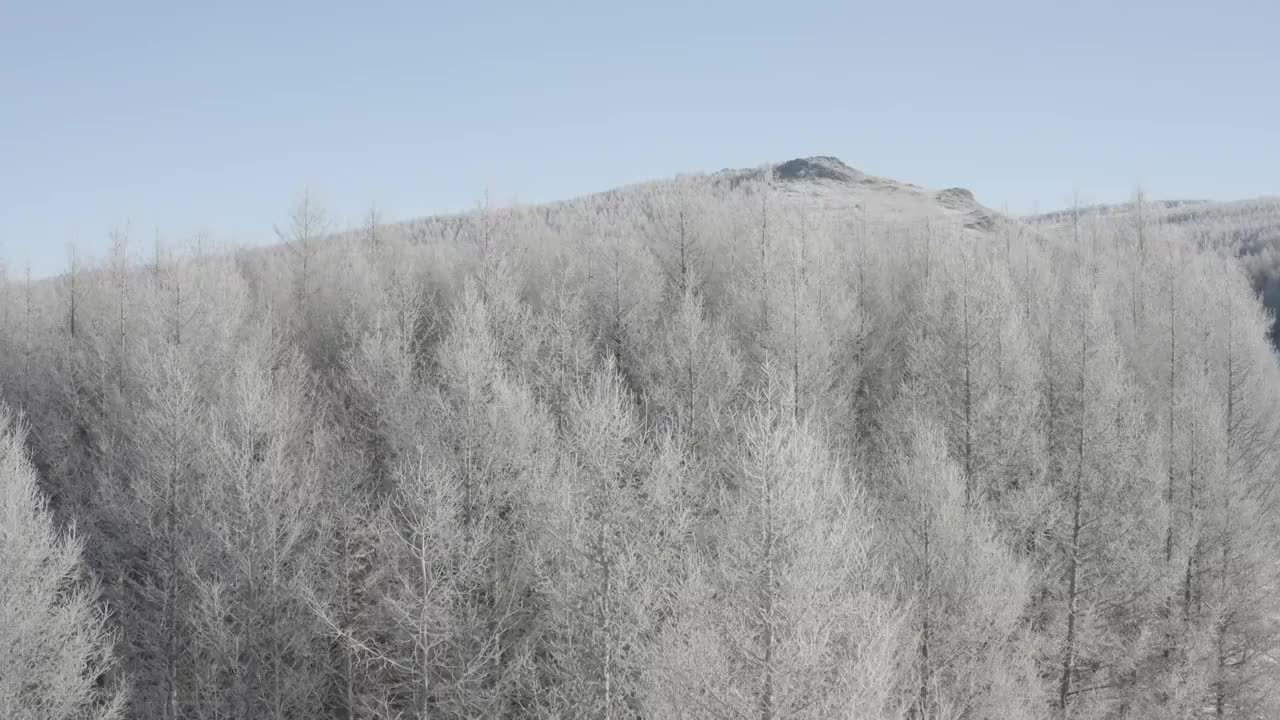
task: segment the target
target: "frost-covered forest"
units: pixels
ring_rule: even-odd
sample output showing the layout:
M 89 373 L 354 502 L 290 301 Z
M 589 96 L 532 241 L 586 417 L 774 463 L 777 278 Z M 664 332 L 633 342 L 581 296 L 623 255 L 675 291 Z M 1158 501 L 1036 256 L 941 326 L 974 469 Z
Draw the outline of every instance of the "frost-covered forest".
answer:
M 494 209 L 397 225 L 378 221 L 342 234 L 306 194 L 280 223 L 278 247 L 238 250 L 117 235 L 108 258 L 74 259 L 70 274 L 41 282 L 9 277 L 0 304 L 0 632 L 0 718 L 799 718 L 920 719 L 1280 717 L 1280 516 L 1273 488 L 1280 468 L 1280 365 L 1267 340 L 1270 321 L 1237 260 L 1202 250 L 1196 227 L 1130 213 L 1070 213 L 1051 229 L 984 214 L 961 193 L 935 195 L 858 176 L 760 172 L 682 177 L 549 206 Z
M 1133 202 L 1119 205 L 1095 206 L 1084 208 L 1084 212 L 1102 215 L 1143 215 L 1158 223 L 1183 228 L 1186 236 L 1204 250 L 1229 253 L 1240 257 L 1256 291 L 1261 295 L 1264 306 L 1274 311 L 1280 310 L 1280 197 L 1264 197 L 1228 202 L 1215 202 L 1203 200 L 1149 201 L 1139 192 Z M 1067 210 L 1026 218 L 1030 222 L 1041 227 L 1061 229 L 1072 221 L 1072 210 Z M 1280 347 L 1280 328 L 1273 317 L 1271 335 L 1273 344 Z

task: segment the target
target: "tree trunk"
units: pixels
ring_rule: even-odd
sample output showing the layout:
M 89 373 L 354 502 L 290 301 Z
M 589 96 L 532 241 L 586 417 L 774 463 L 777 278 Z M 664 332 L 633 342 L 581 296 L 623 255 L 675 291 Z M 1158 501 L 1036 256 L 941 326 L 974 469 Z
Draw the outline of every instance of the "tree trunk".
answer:
M 1077 436 L 1077 462 L 1072 495 L 1072 527 L 1067 579 L 1067 622 L 1059 694 L 1059 708 L 1063 718 L 1068 718 L 1068 703 L 1072 688 L 1072 675 L 1074 670 L 1076 646 L 1076 624 L 1078 608 L 1078 587 L 1082 498 L 1085 460 L 1085 433 L 1087 414 L 1087 400 L 1086 395 L 1088 326 L 1086 316 L 1086 306 L 1082 304 L 1081 319 L 1081 344 L 1079 389 L 1080 401 L 1079 424 Z M 1081 303 L 1087 303 L 1089 298 L 1082 298 Z

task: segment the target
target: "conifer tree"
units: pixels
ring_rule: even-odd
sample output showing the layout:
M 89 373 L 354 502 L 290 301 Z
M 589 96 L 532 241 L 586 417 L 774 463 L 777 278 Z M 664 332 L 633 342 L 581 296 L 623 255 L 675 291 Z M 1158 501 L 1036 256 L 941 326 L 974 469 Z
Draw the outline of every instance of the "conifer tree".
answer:
M 876 592 L 877 566 L 866 519 L 859 511 L 857 486 L 811 428 L 788 411 L 785 391 L 766 373 L 771 383 L 741 420 L 740 459 L 728 504 L 704 557 L 692 557 L 687 580 L 670 626 L 659 641 L 661 650 L 650 677 L 646 703 L 651 717 L 834 717 L 856 712 L 863 717 L 900 717 L 901 650 L 905 632 L 903 612 Z
M 1032 584 L 1032 573 L 1011 551 L 982 508 L 964 501 L 964 470 L 948 456 L 945 432 L 918 410 L 907 409 L 899 432 L 903 446 L 896 450 L 887 469 L 895 480 L 895 511 L 902 513 L 901 534 L 891 540 L 905 581 L 903 602 L 912 607 L 916 642 L 913 717 L 924 719 L 958 717 L 1038 717 L 1046 709 L 1048 692 L 1039 679 L 1036 664 L 1039 642 L 1026 619 Z
M 23 445 L 25 430 L 9 409 L 0 409 L 0 578 L 0 667 L 0 716 L 17 720 L 111 720 L 122 717 L 126 695 L 122 687 L 100 685 L 99 680 L 112 672 L 115 664 L 107 621 L 95 599 L 94 587 L 84 582 L 80 539 L 59 534 Z

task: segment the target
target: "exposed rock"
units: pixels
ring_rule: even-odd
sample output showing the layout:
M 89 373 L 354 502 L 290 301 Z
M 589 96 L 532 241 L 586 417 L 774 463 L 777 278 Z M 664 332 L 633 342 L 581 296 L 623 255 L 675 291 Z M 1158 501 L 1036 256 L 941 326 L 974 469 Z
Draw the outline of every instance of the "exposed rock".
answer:
M 989 232 L 996 230 L 997 220 L 995 214 L 985 208 L 980 207 L 967 213 L 967 220 L 964 225 L 967 229 Z
M 815 157 L 794 159 L 775 166 L 773 174 L 775 180 L 782 181 L 813 179 L 821 179 L 842 182 L 855 182 L 863 178 L 862 173 L 848 166 L 837 158 L 828 156 L 817 156 Z
M 951 209 L 962 210 L 966 210 L 979 207 L 975 198 L 972 192 L 965 188 L 957 187 L 942 190 L 936 193 L 935 198 L 940 204 Z
M 997 220 L 993 212 L 979 204 L 971 191 L 965 188 L 954 187 L 945 189 L 935 193 L 934 199 L 942 206 L 965 214 L 965 220 L 964 227 L 972 230 L 991 231 L 995 229 Z

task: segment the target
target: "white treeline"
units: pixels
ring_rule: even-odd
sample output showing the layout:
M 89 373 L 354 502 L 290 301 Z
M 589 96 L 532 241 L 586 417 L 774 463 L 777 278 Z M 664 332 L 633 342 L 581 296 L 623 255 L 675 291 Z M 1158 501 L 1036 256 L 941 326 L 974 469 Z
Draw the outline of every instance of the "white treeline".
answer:
M 1205 238 L 1136 213 L 1078 217 L 1053 236 L 1010 221 L 989 232 L 966 228 L 947 210 L 920 217 L 878 211 L 871 193 L 821 203 L 785 184 L 696 176 L 539 208 L 492 210 L 404 225 L 379 224 L 333 239 L 315 198 L 304 196 L 281 229 L 279 249 L 157 248 L 139 265 L 119 232 L 110 259 L 48 282 L 9 281 L 0 295 L 0 395 L 13 412 L 0 415 L 0 716 L 20 718 L 745 718 L 1255 718 L 1280 716 L 1280 492 L 1280 366 L 1266 339 L 1270 320 L 1235 260 L 1198 250 Z

